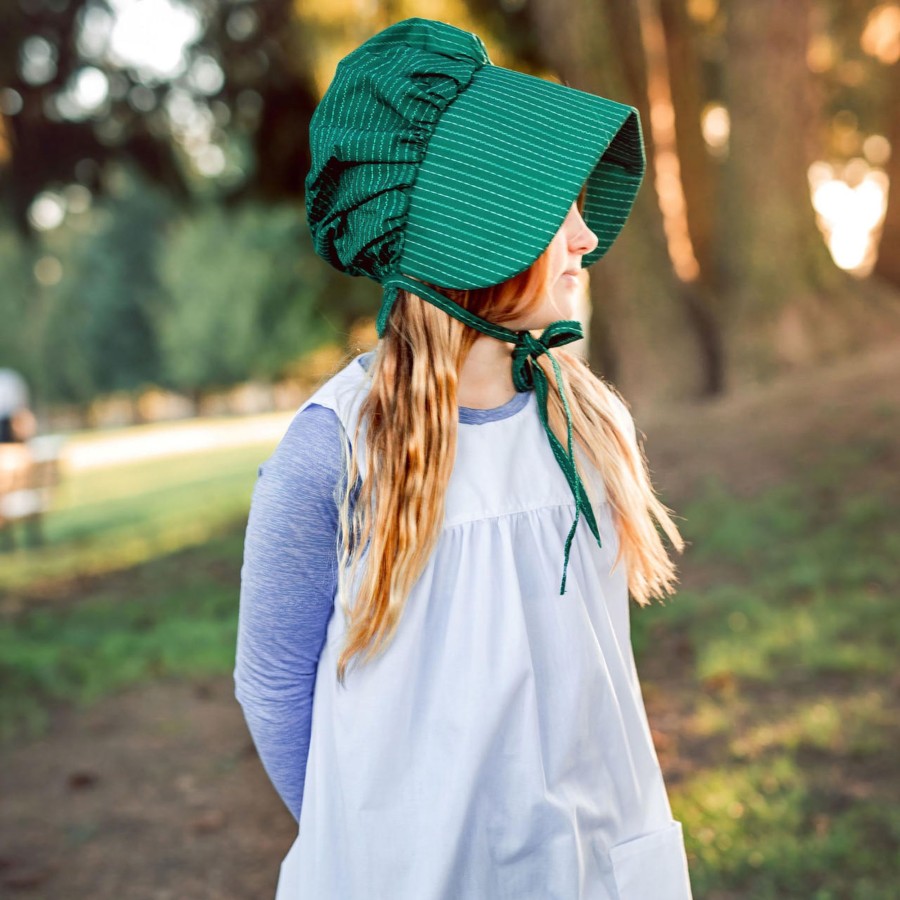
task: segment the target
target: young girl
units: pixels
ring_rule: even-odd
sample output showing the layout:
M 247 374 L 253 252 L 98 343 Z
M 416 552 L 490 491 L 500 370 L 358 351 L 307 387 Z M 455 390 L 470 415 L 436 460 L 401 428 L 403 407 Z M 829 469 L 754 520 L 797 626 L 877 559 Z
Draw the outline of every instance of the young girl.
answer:
M 352 358 L 302 405 L 272 456 L 260 467 L 246 533 L 235 678 L 237 696 L 270 779 L 299 823 L 298 835 L 281 868 L 276 900 L 689 900 L 691 892 L 680 822 L 673 819 L 644 708 L 630 643 L 628 594 L 643 605 L 670 592 L 676 578 L 654 523 L 682 550 L 681 536 L 654 492 L 630 414 L 615 392 L 563 346 L 583 336 L 574 314 L 580 271 L 605 253 L 627 217 L 644 171 L 644 152 L 637 112 L 629 106 L 492 65 L 479 37 L 441 22 L 411 18 L 383 30 L 343 60 L 309 127 L 313 162 L 307 181 L 307 209 L 317 253 L 344 273 L 369 276 L 384 286 L 376 350 Z

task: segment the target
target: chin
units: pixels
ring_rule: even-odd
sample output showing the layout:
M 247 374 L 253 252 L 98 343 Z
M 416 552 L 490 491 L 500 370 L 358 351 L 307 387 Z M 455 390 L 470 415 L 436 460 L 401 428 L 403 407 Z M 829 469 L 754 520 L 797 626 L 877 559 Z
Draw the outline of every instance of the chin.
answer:
M 553 317 L 551 321 L 563 319 L 568 320 L 577 319 L 577 303 L 575 302 L 576 292 L 573 288 L 568 291 L 569 296 L 562 297 L 553 305 L 555 307 L 551 313 Z
M 527 327 L 529 331 L 543 330 L 553 322 L 563 320 L 578 320 L 577 310 L 578 306 L 578 291 L 573 288 L 566 289 L 560 289 L 545 296 L 541 305 L 535 312 L 533 323 Z

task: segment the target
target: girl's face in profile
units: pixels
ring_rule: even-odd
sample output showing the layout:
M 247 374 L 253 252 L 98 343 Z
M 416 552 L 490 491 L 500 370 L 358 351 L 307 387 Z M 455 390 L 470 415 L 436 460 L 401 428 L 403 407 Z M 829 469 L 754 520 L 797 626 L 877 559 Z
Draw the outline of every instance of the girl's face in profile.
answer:
M 580 212 L 577 201 L 572 204 L 566 217 L 550 244 L 548 251 L 550 259 L 550 279 L 548 291 L 541 306 L 534 312 L 535 324 L 528 327 L 532 329 L 544 328 L 552 322 L 561 319 L 575 319 L 579 294 L 584 288 L 581 260 L 583 256 L 596 248 L 598 241 L 596 234 L 588 228 Z

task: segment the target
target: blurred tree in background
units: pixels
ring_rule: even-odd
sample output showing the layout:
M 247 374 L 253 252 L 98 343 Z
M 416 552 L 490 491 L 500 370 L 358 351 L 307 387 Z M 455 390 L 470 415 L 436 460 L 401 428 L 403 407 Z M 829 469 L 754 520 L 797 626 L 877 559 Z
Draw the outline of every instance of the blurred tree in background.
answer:
M 24 373 L 33 367 L 33 355 L 30 351 L 39 345 L 33 324 L 35 284 L 27 254 L 20 236 L 0 214 L 0 324 L 0 366 L 10 367 Z
M 338 335 L 327 314 L 316 307 L 321 288 L 320 269 L 311 267 L 312 252 L 304 220 L 294 206 L 249 204 L 232 212 L 210 202 L 191 216 L 182 218 L 170 233 L 161 269 L 166 305 L 157 311 L 157 327 L 164 384 L 191 393 L 207 388 L 227 386 L 251 376 L 262 379 L 275 379 L 293 359 Z
M 128 178 L 123 170 L 116 193 L 108 194 L 92 212 L 90 227 L 59 252 L 68 275 L 48 299 L 43 345 L 44 355 L 34 376 L 50 396 L 83 403 L 102 393 L 138 389 L 159 379 L 161 368 L 157 336 L 153 327 L 153 307 L 160 302 L 159 262 L 166 225 L 173 212 L 169 195 L 143 180 Z
M 900 5 L 869 0 L 740 3 L 732 0 L 595 0 L 531 0 L 515 4 L 477 0 L 481 10 L 516 9 L 508 27 L 525 28 L 533 35 L 532 54 L 569 85 L 627 101 L 640 111 L 647 153 L 647 176 L 629 221 L 611 252 L 592 273 L 592 364 L 636 397 L 673 398 L 709 394 L 851 353 L 900 332 L 900 275 L 888 276 L 888 263 L 874 268 L 878 207 L 896 157 L 885 135 L 896 134 L 900 113 L 896 89 L 900 40 Z M 822 211 L 838 189 L 860 191 L 851 201 L 845 196 L 826 214 Z M 883 219 L 887 230 L 900 203 L 894 190 Z M 822 231 L 838 232 L 829 255 Z M 823 209 L 813 209 L 815 192 Z
M 900 3 L 873 0 L 737 3 L 732 0 L 427 0 L 375 3 L 295 0 L 8 0 L 0 6 L 0 266 L 5 276 L 0 309 L 13 336 L 0 338 L 1 361 L 29 371 L 40 401 L 87 400 L 99 393 L 154 383 L 194 393 L 253 377 L 275 378 L 317 341 L 339 338 L 378 307 L 377 285 L 337 274 L 309 251 L 303 207 L 309 119 L 340 58 L 379 29 L 410 15 L 440 19 L 483 35 L 493 62 L 633 104 L 641 113 L 648 161 L 646 180 L 626 228 L 607 257 L 591 271 L 590 362 L 637 401 L 706 395 L 853 352 L 900 332 L 900 256 L 888 251 L 900 238 L 898 190 L 900 126 Z
M 252 378 L 276 379 L 303 353 L 339 336 L 372 302 L 370 285 L 343 285 L 311 252 L 302 201 L 303 179 L 308 168 L 308 120 L 318 98 L 311 77 L 310 42 L 292 3 L 275 0 L 229 4 L 75 0 L 67 3 L 24 0 L 0 6 L 0 194 L 6 226 L 0 230 L 0 271 L 3 275 L 1 360 L 26 374 L 42 401 L 86 404 L 99 394 L 158 385 L 194 395 Z
M 127 160 L 186 203 L 195 192 L 218 188 L 221 197 L 254 195 L 270 199 L 302 196 L 303 178 L 308 168 L 308 120 L 317 101 L 310 74 L 311 63 L 291 0 L 263 0 L 225 4 L 160 0 L 9 0 L 0 6 L 0 83 L 5 89 L 2 107 L 9 156 L 0 176 L 2 197 L 23 233 L 31 233 L 28 210 L 35 197 L 50 184 L 78 182 L 100 195 L 106 190 L 102 167 L 110 160 Z

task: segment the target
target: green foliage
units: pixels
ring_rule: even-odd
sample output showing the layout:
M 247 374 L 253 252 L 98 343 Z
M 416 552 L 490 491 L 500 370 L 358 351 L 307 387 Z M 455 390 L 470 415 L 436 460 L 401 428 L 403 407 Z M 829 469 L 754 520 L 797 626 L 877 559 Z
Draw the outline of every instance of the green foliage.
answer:
M 35 287 L 31 272 L 32 255 L 22 240 L 9 224 L 2 223 L 0 227 L 0 322 L 4 323 L 0 330 L 0 368 L 12 368 L 22 374 L 30 384 L 34 383 L 38 360 L 33 352 L 36 324 L 34 317 L 35 308 L 28 303 L 34 299 Z
M 648 629 L 660 620 L 659 628 L 689 627 L 695 649 L 696 676 L 704 679 L 726 674 L 762 682 L 778 681 L 787 669 L 809 674 L 852 672 L 887 675 L 895 669 L 895 643 L 900 631 L 900 606 L 895 602 L 900 588 L 900 535 L 897 506 L 890 498 L 900 496 L 900 484 L 884 481 L 870 494 L 841 490 L 839 473 L 870 465 L 882 450 L 881 442 L 861 443 L 854 454 L 837 449 L 820 465 L 810 467 L 803 478 L 781 485 L 752 500 L 739 500 L 718 483 L 708 483 L 706 491 L 683 511 L 693 564 L 729 567 L 732 576 L 701 592 L 685 588 L 665 609 L 663 627 L 658 609 L 648 609 L 649 616 L 635 616 L 635 647 L 642 651 L 652 639 Z
M 26 248 L 9 225 L 0 228 L 0 313 L 6 326 L 0 336 L 0 364 L 21 370 L 43 401 L 86 403 L 107 392 L 136 390 L 154 383 L 187 393 L 231 386 L 254 377 L 265 380 L 279 378 L 305 353 L 337 338 L 355 309 L 371 305 L 371 291 L 341 290 L 335 312 L 323 313 L 320 298 L 330 294 L 334 276 L 312 250 L 301 206 L 249 204 L 226 210 L 215 199 L 179 212 L 170 196 L 126 166 L 112 171 L 107 195 L 57 229 L 39 236 L 34 250 Z M 64 274 L 60 283 L 41 288 L 32 274 L 33 262 L 43 254 L 58 261 Z
M 158 372 L 157 353 L 149 315 L 159 288 L 157 262 L 166 223 L 171 213 L 171 203 L 165 195 L 148 187 L 138 189 L 134 187 L 109 202 L 107 224 L 84 248 L 79 275 L 80 300 L 87 310 L 83 349 L 91 358 L 94 381 L 100 391 L 106 392 L 136 388 L 156 377 Z
M 818 466 L 806 466 L 792 482 L 752 499 L 739 499 L 714 482 L 683 513 L 693 560 L 716 567 L 711 588 L 688 587 L 670 601 L 631 614 L 639 667 L 673 632 L 690 647 L 677 697 L 686 710 L 678 723 L 682 776 L 669 782 L 673 814 L 683 822 L 695 897 L 886 899 L 893 896 L 900 832 L 896 775 L 896 647 L 900 634 L 896 599 L 900 588 L 900 475 L 892 465 L 874 465 L 883 448 L 869 438 L 853 452 L 837 450 Z M 41 729 L 52 702 L 87 703 L 122 686 L 162 677 L 227 676 L 233 667 L 243 527 L 256 471 L 270 449 L 263 445 L 74 474 L 48 529 L 49 547 L 5 560 L 0 575 L 0 597 L 63 595 L 54 605 L 7 617 L 0 630 L 0 732 L 10 735 Z M 847 481 L 863 467 L 870 490 L 847 489 Z
M 66 477 L 54 495 L 54 509 L 44 522 L 45 545 L 0 556 L 0 596 L 28 591 L 30 585 L 57 595 L 60 585 L 127 571 L 129 580 L 143 582 L 145 565 L 191 548 L 217 545 L 217 536 L 230 522 L 245 519 L 258 466 L 266 455 L 267 445 L 245 447 L 152 460 L 99 470 L 91 469 Z M 183 576 L 177 569 L 170 574 L 176 583 Z M 154 426 L 140 426 L 145 433 Z
M 232 211 L 210 204 L 199 212 L 177 222 L 169 236 L 161 270 L 167 302 L 155 320 L 166 382 L 174 388 L 186 391 L 231 384 L 249 377 L 276 378 L 298 356 L 335 337 L 335 329 L 316 306 L 325 272 L 309 246 L 308 230 L 298 207 L 287 205 L 268 207 L 249 205 Z
M 839 794 L 804 771 L 790 753 L 777 753 L 759 762 L 704 770 L 678 791 L 672 810 L 682 820 L 689 847 L 689 860 L 695 896 L 706 897 L 717 891 L 730 890 L 737 896 L 768 900 L 784 898 L 869 898 L 883 900 L 894 897 L 897 851 L 900 840 L 900 808 L 876 797 L 849 803 Z
M 150 318 L 159 295 L 158 261 L 167 223 L 174 210 L 168 195 L 125 169 L 119 173 L 118 188 L 90 213 L 90 229 L 84 234 L 68 230 L 49 239 L 62 257 L 65 276 L 58 288 L 50 294 L 50 310 L 43 338 L 43 355 L 48 370 L 45 379 L 48 398 L 85 403 L 98 394 L 120 390 L 130 390 L 158 381 L 160 372 L 156 339 Z

